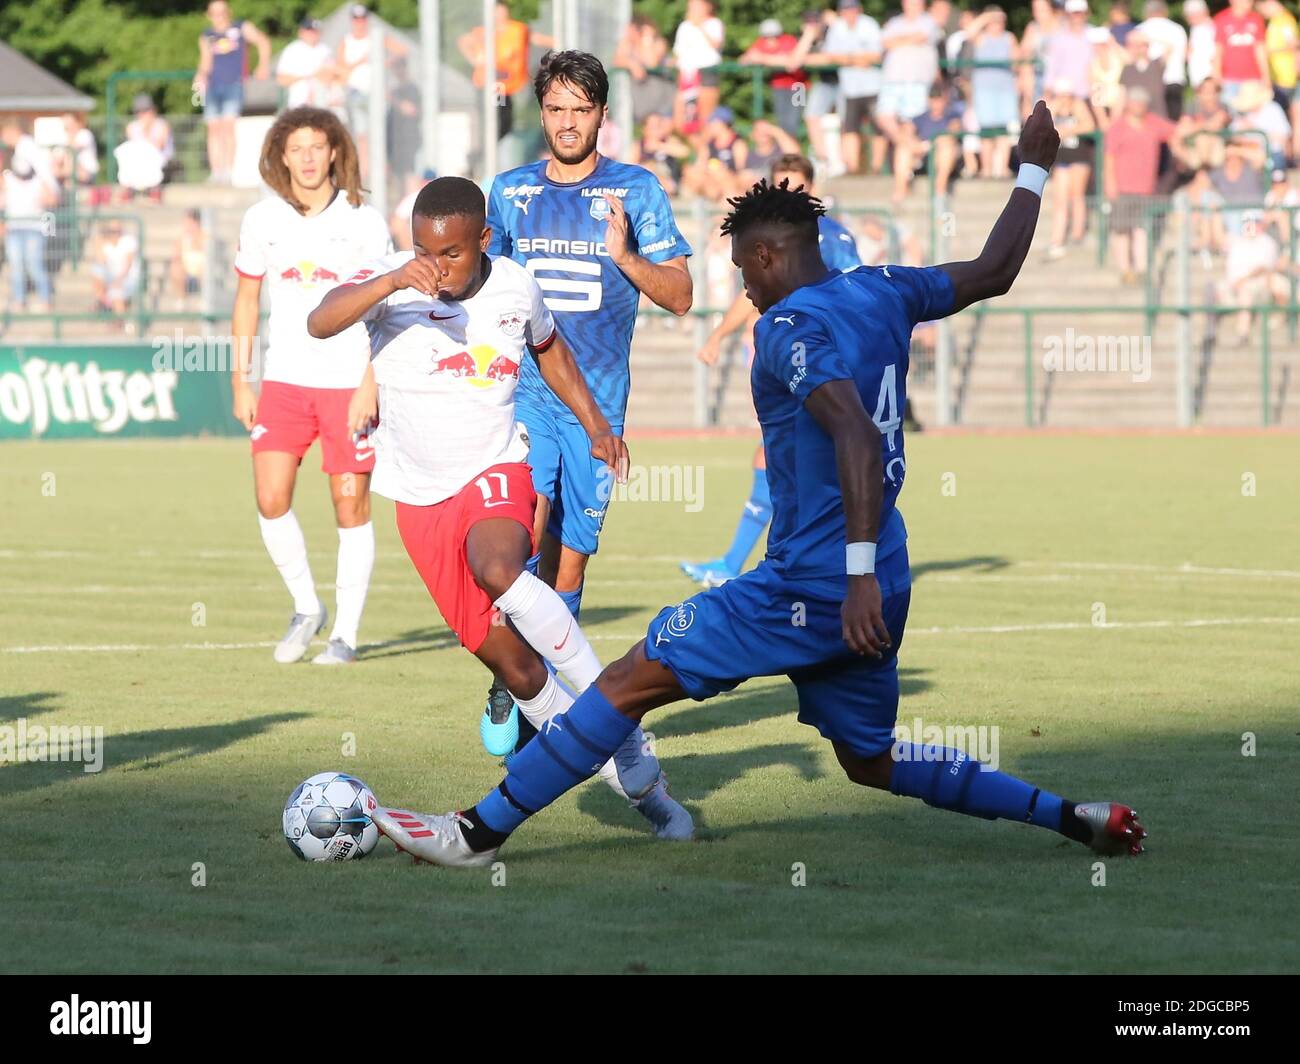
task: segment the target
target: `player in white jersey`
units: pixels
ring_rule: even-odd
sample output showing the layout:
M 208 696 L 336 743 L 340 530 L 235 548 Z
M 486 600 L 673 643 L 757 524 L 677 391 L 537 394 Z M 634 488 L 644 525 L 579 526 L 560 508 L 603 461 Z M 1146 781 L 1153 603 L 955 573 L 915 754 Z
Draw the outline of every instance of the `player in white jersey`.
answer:
M 259 172 L 275 194 L 250 208 L 243 219 L 235 265 L 239 277 L 232 322 L 237 357 L 233 377 L 233 414 L 250 431 L 257 507 L 262 538 L 293 599 L 293 615 L 287 632 L 273 654 L 278 663 L 298 662 L 328 619 L 310 570 L 303 532 L 291 508 L 298 467 L 315 438 L 321 439 L 323 472 L 328 473 L 339 533 L 335 623 L 326 648 L 312 660 L 317 664 L 341 664 L 355 661 L 359 625 L 375 554 L 368 485 L 375 458 L 369 441 L 354 439 L 347 426 L 347 406 L 368 365 L 368 338 L 360 325 L 326 341 L 308 335 L 306 318 L 324 293 L 355 271 L 361 263 L 392 250 L 386 224 L 379 212 L 362 202 L 357 152 L 349 135 L 331 111 L 303 106 L 285 111 L 269 130 L 262 149 Z M 260 359 L 253 359 L 263 282 L 270 292 L 270 317 Z M 260 361 L 261 395 L 252 387 Z
M 527 433 L 515 419 L 515 392 L 523 360 L 535 357 L 543 381 L 584 428 L 593 455 L 624 483 L 629 461 L 626 447 L 596 403 L 530 272 L 507 258 L 489 258 L 485 197 L 474 183 L 455 176 L 431 181 L 418 195 L 413 212 L 413 250 L 372 261 L 327 295 L 307 320 L 314 337 L 332 337 L 364 321 L 371 340 L 371 365 L 348 413 L 353 429 L 374 427 L 376 491 L 395 500 L 398 529 L 409 555 L 446 622 L 464 646 L 490 669 L 537 728 L 562 728 L 553 718 L 572 704 L 573 694 L 547 670 L 543 657 L 570 688 L 581 693 L 601 668 L 577 622 L 556 592 L 525 567 L 534 550 L 535 491 L 529 466 Z M 636 731 L 601 771 L 604 778 L 648 819 L 662 838 L 690 838 L 693 828 L 689 813 L 668 796 L 663 776 L 642 735 Z

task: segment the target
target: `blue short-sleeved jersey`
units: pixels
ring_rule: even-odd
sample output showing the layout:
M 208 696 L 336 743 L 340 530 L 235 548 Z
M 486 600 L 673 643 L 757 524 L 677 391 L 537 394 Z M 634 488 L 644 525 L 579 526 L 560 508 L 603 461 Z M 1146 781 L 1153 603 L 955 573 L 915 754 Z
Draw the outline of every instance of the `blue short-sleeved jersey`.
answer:
M 762 430 L 773 510 L 766 557 L 786 575 L 805 577 L 831 576 L 844 574 L 845 521 L 833 442 L 803 406 L 808 397 L 820 384 L 845 378 L 855 382 L 864 407 L 881 432 L 884 487 L 876 557 L 883 559 L 903 546 L 907 534 L 894 504 L 906 473 L 902 426 L 911 333 L 916 323 L 944 316 L 952 311 L 954 295 L 951 279 L 941 269 L 886 266 L 831 274 L 819 283 L 800 288 L 765 312 L 754 327 L 756 351 L 751 373 L 753 397 Z
M 819 234 L 819 247 L 823 260 L 829 269 L 843 271 L 851 270 L 862 264 L 853 236 L 844 225 L 826 215 L 821 215 L 818 220 Z
M 601 157 L 592 173 L 582 181 L 565 184 L 547 178 L 545 160 L 507 171 L 495 178 L 488 201 L 488 223 L 493 232 L 488 254 L 508 256 L 527 268 L 540 284 L 561 334 L 569 346 L 600 409 L 612 423 L 623 423 L 630 382 L 629 355 L 639 299 L 638 289 L 610 259 L 604 243 L 609 195 L 621 198 L 628 217 L 631 249 L 655 264 L 692 252 L 676 225 L 667 196 L 657 178 L 645 168 Z M 576 420 L 544 383 L 534 360 L 528 359 L 521 368 L 517 402 L 547 410 L 560 419 Z

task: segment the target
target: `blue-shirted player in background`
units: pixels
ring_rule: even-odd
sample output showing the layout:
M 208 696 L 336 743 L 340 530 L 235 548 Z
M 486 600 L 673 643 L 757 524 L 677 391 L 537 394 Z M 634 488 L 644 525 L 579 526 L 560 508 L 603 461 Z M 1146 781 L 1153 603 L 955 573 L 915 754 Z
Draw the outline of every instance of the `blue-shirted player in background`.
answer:
M 754 455 L 751 493 L 743 507 L 731 544 L 726 553 L 710 561 L 699 563 L 682 562 L 680 568 L 690 579 L 706 587 L 718 586 L 738 576 L 771 518 L 772 508 L 763 447 L 761 442 Z M 818 240 L 822 258 L 828 270 L 844 271 L 856 268 L 861 262 L 853 235 L 845 226 L 827 214 L 818 216 Z M 696 356 L 707 365 L 715 365 L 721 353 L 721 346 L 726 337 L 742 329 L 752 338 L 751 330 L 760 316 L 742 291 Z M 803 187 L 810 195 L 816 196 L 813 164 L 807 157 L 789 152 L 773 161 L 770 174 L 773 186 L 787 181 L 791 188 Z
M 692 280 L 685 260 L 692 252 L 676 225 L 668 198 L 653 172 L 601 156 L 596 150 L 597 134 L 607 115 L 608 79 L 600 60 L 587 52 L 547 52 L 533 82 L 550 157 L 497 175 L 488 197 L 489 254 L 510 257 L 533 274 L 592 394 L 617 436 L 622 436 L 630 381 L 629 354 L 641 294 L 677 315 L 685 314 L 692 304 Z M 577 619 L 587 561 L 595 553 L 613 484 L 572 412 L 547 388 L 533 359 L 522 364 L 516 398 L 517 418 L 527 427 L 530 459 L 538 499 L 535 530 L 539 553 L 529 567 L 556 590 Z M 494 683 L 480 729 L 486 748 L 498 756 L 520 748 L 534 733 L 504 688 Z M 667 796 L 662 783 L 651 794 L 629 796 L 663 836 L 678 837 L 688 829 L 689 815 Z
M 907 618 L 911 586 L 904 524 L 894 504 L 905 475 L 902 415 L 912 327 L 1008 291 L 1030 250 L 1044 184 L 1060 140 L 1041 100 L 1021 130 L 1018 184 L 977 260 L 919 269 L 892 266 L 829 272 L 816 244 L 820 204 L 803 191 L 761 183 L 739 199 L 724 224 L 749 297 L 761 311 L 751 385 L 767 451 L 774 511 L 766 558 L 755 570 L 658 613 L 645 636 L 512 760 L 504 781 L 468 812 L 420 817 L 418 840 L 383 808 L 373 813 L 380 830 L 422 859 L 449 866 L 487 866 L 513 830 L 593 772 L 624 741 L 647 711 L 688 696 L 701 701 L 757 675 L 788 674 L 799 696 L 799 718 L 828 738 L 849 780 L 966 815 L 1023 822 L 1053 830 L 1105 854 L 1140 853 L 1145 832 L 1132 808 L 1111 802 L 1077 804 L 982 764 L 961 751 L 894 740 L 899 691 L 896 658 Z

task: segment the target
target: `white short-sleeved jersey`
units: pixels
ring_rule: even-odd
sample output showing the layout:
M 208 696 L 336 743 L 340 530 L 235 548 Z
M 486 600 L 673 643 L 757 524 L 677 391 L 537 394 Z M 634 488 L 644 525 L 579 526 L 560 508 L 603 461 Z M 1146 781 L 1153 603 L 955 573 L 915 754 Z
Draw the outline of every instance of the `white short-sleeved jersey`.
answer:
M 320 388 L 355 388 L 363 376 L 368 352 L 366 331 L 358 325 L 326 340 L 313 339 L 307 331 L 307 317 L 329 290 L 356 271 L 360 264 L 392 251 L 387 225 L 379 212 L 367 204 L 353 208 L 341 190 L 326 208 L 314 216 L 305 217 L 278 196 L 260 201 L 245 212 L 234 267 L 242 276 L 265 279 L 269 289 L 270 316 L 263 342 L 263 380 Z
M 431 505 L 453 496 L 485 469 L 500 463 L 526 460 L 529 443 L 521 425 L 516 424 L 514 398 L 522 360 L 548 348 L 555 338 L 555 322 L 531 273 L 505 257 L 491 259 L 491 272 L 478 293 L 463 302 L 435 300 L 414 289 L 401 289 L 370 309 L 365 316 L 379 396 L 379 425 L 372 437 L 377 457 L 371 490 L 391 499 L 415 505 Z M 358 283 L 401 267 L 413 257 L 410 251 L 390 255 L 368 264 L 349 280 Z

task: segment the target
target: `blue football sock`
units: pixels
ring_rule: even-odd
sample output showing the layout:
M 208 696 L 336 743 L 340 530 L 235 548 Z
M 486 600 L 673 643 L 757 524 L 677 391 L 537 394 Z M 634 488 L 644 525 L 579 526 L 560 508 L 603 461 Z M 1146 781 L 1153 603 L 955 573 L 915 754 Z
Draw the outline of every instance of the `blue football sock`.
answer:
M 1062 799 L 1010 775 L 994 770 L 956 750 L 932 744 L 897 743 L 890 788 L 893 794 L 920 798 L 932 806 L 987 819 L 1006 819 L 1026 822 L 1057 831 L 1061 830 Z
M 557 593 L 571 613 L 575 620 L 579 619 L 581 600 L 584 585 L 581 583 L 577 589 L 570 591 L 557 591 Z
M 771 498 L 765 469 L 755 469 L 753 473 L 753 484 L 750 497 L 743 510 L 732 544 L 723 558 L 724 564 L 733 572 L 739 573 L 770 520 L 772 515 Z
M 552 718 L 541 732 L 510 760 L 505 780 L 475 806 L 476 818 L 494 832 L 504 836 L 516 829 L 529 816 L 550 804 L 566 792 L 598 771 L 637 726 L 637 722 L 619 713 L 593 683 L 567 711 Z

